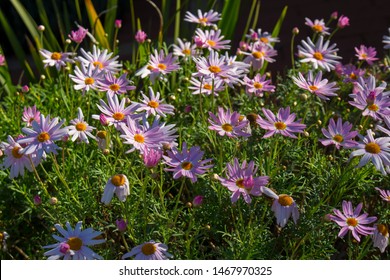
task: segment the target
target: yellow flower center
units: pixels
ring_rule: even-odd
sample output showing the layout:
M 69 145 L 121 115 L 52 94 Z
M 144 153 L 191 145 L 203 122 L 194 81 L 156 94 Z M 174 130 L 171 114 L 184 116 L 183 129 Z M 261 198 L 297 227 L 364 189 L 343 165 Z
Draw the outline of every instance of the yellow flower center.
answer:
M 220 67 L 216 66 L 212 66 L 214 65 L 211 66 L 208 68 L 210 72 L 217 73 L 221 72 L 221 71 Z
M 107 132 L 105 131 L 98 131 L 97 133 L 97 137 L 99 137 L 101 139 L 105 139 L 107 135 Z
M 266 37 L 261 37 L 259 40 L 264 43 L 266 44 L 269 43 L 269 39 Z
M 111 179 L 111 183 L 117 187 L 122 186 L 125 184 L 125 176 L 121 174 L 116 174 L 118 175 L 114 175 Z
M 360 56 L 364 59 L 367 59 L 367 54 L 364 53 Z
M 185 55 L 190 55 L 191 53 L 190 49 L 184 49 L 183 51 L 182 49 L 182 53 Z
M 69 244 L 70 250 L 76 251 L 80 250 L 83 244 L 81 239 L 77 237 L 70 237 L 67 242 L 68 246 Z
M 88 77 L 84 80 L 85 84 L 85 85 L 89 85 L 94 84 L 95 80 L 93 78 L 89 77 Z
M 212 40 L 208 40 L 206 41 L 209 46 L 214 47 L 216 44 L 216 42 Z
M 200 18 L 199 21 L 200 23 L 204 23 L 208 22 L 208 19 L 206 18 Z
M 351 73 L 349 76 L 351 79 L 356 80 L 357 78 L 356 74 L 355 73 Z
M 38 141 L 40 142 L 44 142 L 49 140 L 50 139 L 50 135 L 46 132 L 44 132 L 40 133 L 37 137 Z
M 15 158 L 19 158 L 23 157 L 23 154 L 19 154 L 19 150 L 22 148 L 17 146 L 13 148 L 12 151 L 12 156 Z
M 148 64 L 147 69 L 151 71 L 155 69 L 153 66 L 149 65 Z
M 142 246 L 141 250 L 144 255 L 151 255 L 155 253 L 157 249 L 155 245 L 151 243 L 147 243 Z
M 314 58 L 318 60 L 323 60 L 323 55 L 319 52 L 315 52 L 313 55 Z
M 109 87 L 110 90 L 114 91 L 118 91 L 120 88 L 120 86 L 119 85 L 114 83 L 115 84 L 111 84 Z
M 125 115 L 124 114 L 120 112 L 115 112 L 117 113 L 114 113 L 112 117 L 116 120 L 120 121 L 124 119 Z
M 318 90 L 318 87 L 317 87 L 313 85 L 312 85 L 308 87 L 310 88 L 309 89 L 312 91 L 314 91 Z
M 315 32 L 322 32 L 323 31 L 323 27 L 320 25 L 313 25 L 312 28 Z
M 255 82 L 253 86 L 257 89 L 262 89 L 263 87 L 263 85 L 261 83 Z
M 164 64 L 163 63 L 159 63 L 157 67 L 161 70 L 166 70 L 167 66 Z
M 87 125 L 84 123 L 80 122 L 76 124 L 75 127 L 77 131 L 85 131 L 87 129 Z
M 378 224 L 377 227 L 378 232 L 382 234 L 383 236 L 388 237 L 389 235 L 388 227 L 386 225 L 382 224 Z
M 333 139 L 335 141 L 339 143 L 341 143 L 343 140 L 343 136 L 338 134 L 334 136 Z
M 285 130 L 287 126 L 285 123 L 281 122 L 275 122 L 274 125 L 276 129 L 281 130 Z
M 212 85 L 206 83 L 203 87 L 204 89 L 211 90 L 212 89 Z
M 278 201 L 280 205 L 284 206 L 288 206 L 292 205 L 294 201 L 293 201 L 292 197 L 285 194 L 280 194 L 282 195 L 279 195 Z
M 245 116 L 244 115 L 240 115 L 238 120 L 241 122 L 243 119 L 244 121 Z
M 357 219 L 350 217 L 351 218 L 347 218 L 346 224 L 347 222 L 348 226 L 352 226 L 355 227 L 359 224 L 358 223 Z
M 233 126 L 230 124 L 226 123 L 222 125 L 222 129 L 227 132 L 229 132 L 233 131 Z
M 376 104 L 372 104 L 366 107 L 371 111 L 374 111 L 375 112 L 379 110 L 379 108 Z
M 150 101 L 149 103 L 148 101 L 148 106 L 154 108 L 158 108 L 159 107 L 159 103 L 155 101 Z
M 255 59 L 259 59 L 263 57 L 264 57 L 264 52 L 252 52 L 253 57 L 257 58 Z
M 62 56 L 61 53 L 55 52 L 53 52 L 51 56 L 51 59 L 56 60 L 60 60 Z
M 381 148 L 380 147 L 377 143 L 373 142 L 371 142 L 365 145 L 365 151 L 372 154 L 377 154 L 381 152 Z
M 135 134 L 134 136 L 134 140 L 139 143 L 144 143 L 145 138 L 144 137 L 143 135 L 139 134 Z
M 240 188 L 244 188 L 244 179 L 238 179 L 236 182 L 236 186 Z
M 181 167 L 185 170 L 190 170 L 193 166 L 191 162 L 183 162 L 181 165 Z
M 92 64 L 96 67 L 99 67 L 99 69 L 103 69 L 104 66 L 103 65 L 100 61 L 96 61 Z

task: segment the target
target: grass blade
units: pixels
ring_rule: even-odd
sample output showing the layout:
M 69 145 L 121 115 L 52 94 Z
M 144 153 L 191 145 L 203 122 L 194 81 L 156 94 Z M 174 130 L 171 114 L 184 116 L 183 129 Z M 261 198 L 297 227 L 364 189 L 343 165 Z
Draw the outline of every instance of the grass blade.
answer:
M 39 38 L 40 38 L 40 35 L 38 31 L 36 22 L 35 22 L 31 16 L 24 7 L 19 1 L 20 0 L 10 0 L 10 1 L 18 13 L 24 23 L 29 31 L 34 40 L 36 45 L 37 45 L 38 49 L 42 48 Z
M 16 56 L 20 64 L 24 70 L 29 80 L 31 81 L 35 80 L 34 74 L 31 68 L 26 60 L 26 55 L 18 39 L 15 34 L 16 34 L 11 27 L 8 22 L 1 10 L 0 11 L 0 22 L 6 35 L 8 38 Z
M 101 45 L 103 47 L 107 49 L 111 49 L 110 48 L 107 38 L 105 36 L 105 31 L 99 18 L 97 14 L 93 4 L 91 0 L 84 0 L 89 20 L 92 27 L 92 33 L 97 40 Z
M 239 15 L 241 3 L 241 0 L 225 0 L 224 7 L 221 16 L 222 18 L 218 26 L 222 31 L 222 32 L 227 40 L 228 39 L 232 40 L 234 36 L 236 26 Z
M 117 13 L 118 1 L 119 0 L 109 0 L 107 3 L 107 9 L 106 7 L 107 12 L 104 19 L 104 29 L 105 31 L 108 35 L 108 41 L 111 42 L 113 41 L 114 33 L 114 25 Z
M 285 6 L 274 28 L 272 32 L 272 37 L 276 37 L 279 35 L 281 28 L 283 22 L 287 12 L 288 6 Z M 265 72 L 269 62 L 265 61 L 263 66 L 260 72 L 262 75 Z M 274 43 L 271 44 L 274 45 Z

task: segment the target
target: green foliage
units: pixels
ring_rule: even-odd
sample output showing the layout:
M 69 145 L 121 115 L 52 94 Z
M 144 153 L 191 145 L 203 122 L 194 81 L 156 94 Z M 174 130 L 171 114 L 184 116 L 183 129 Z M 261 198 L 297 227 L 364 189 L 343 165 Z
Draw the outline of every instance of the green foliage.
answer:
M 360 243 L 349 242 L 347 238 L 337 238 L 339 227 L 328 218 L 333 209 L 341 209 L 342 200 L 352 201 L 354 206 L 363 201 L 365 211 L 371 216 L 375 215 L 381 223 L 389 224 L 390 210 L 374 188 L 388 189 L 390 178 L 381 174 L 371 163 L 357 169 L 358 159 L 350 159 L 351 150 L 323 146 L 318 140 L 324 137 L 321 130 L 337 115 L 353 123 L 353 128 L 362 133 L 377 124 L 374 120 L 362 117 L 360 111 L 352 109 L 348 102 L 353 86 L 332 73 L 325 73 L 327 79 L 338 82 L 338 96 L 326 102 L 297 86 L 291 78 L 311 69 L 309 65 L 296 63 L 296 68 L 271 77 L 276 90 L 257 97 L 246 95 L 245 86 L 227 87 L 216 96 L 192 94 L 190 79 L 197 70 L 193 59 L 180 58 L 181 67 L 174 75 L 170 74 L 152 84 L 148 77 L 142 78 L 134 73 L 146 64 L 157 47 L 170 54 L 171 48 L 160 36 L 148 42 L 134 46 L 133 61 L 124 61 L 119 75 L 126 74 L 137 88 L 118 98 L 127 98 L 132 102 L 139 102 L 150 87 L 175 108 L 175 114 L 161 119 L 168 125 L 173 123 L 177 129 L 179 148 L 184 141 L 190 146 L 199 146 L 204 153 L 204 159 L 212 157 L 214 166 L 194 183 L 186 178 L 175 179 L 162 162 L 152 168 L 146 168 L 139 152 L 126 153 L 132 146 L 123 143 L 121 133 L 112 126 L 104 126 L 91 116 L 101 114 L 97 106 L 101 100 L 107 101 L 104 93 L 93 90 L 82 93 L 74 88 L 74 83 L 68 75 L 74 73 L 75 65 L 71 64 L 57 72 L 55 68 L 39 69 L 47 77 L 35 83 L 32 71 L 29 92 L 21 92 L 21 85 L 12 85 L 7 67 L 0 66 L 0 138 L 3 143 L 9 135 L 16 137 L 25 125 L 21 120 L 24 108 L 36 105 L 42 114 L 66 120 L 65 125 L 77 116 L 77 109 L 82 108 L 86 122 L 100 131 L 106 131 L 108 145 L 100 147 L 97 141 L 91 139 L 89 144 L 65 140 L 56 142 L 61 148 L 56 155 L 50 153 L 32 172 L 25 170 L 25 175 L 10 180 L 10 169 L 0 170 L 0 232 L 6 231 L 10 236 L 5 242 L 7 249 L 0 252 L 1 259 L 45 259 L 43 246 L 56 243 L 51 234 L 57 234 L 54 225 L 70 222 L 73 227 L 80 220 L 84 227 L 101 231 L 106 242 L 92 249 L 106 259 L 119 259 L 133 247 L 152 239 L 167 244 L 175 259 L 389 259 L 389 250 L 382 254 L 372 246 L 371 236 L 363 237 Z M 291 195 L 298 205 L 300 216 L 296 225 L 291 219 L 283 229 L 277 225 L 274 213 L 271 209 L 273 199 L 265 195 L 254 197 L 249 205 L 241 197 L 235 204 L 231 203 L 231 193 L 217 178 L 226 176 L 226 164 L 232 162 L 235 157 L 241 162 L 253 160 L 258 169 L 255 176 L 269 176 L 268 187 L 276 193 Z M 219 107 L 236 111 L 249 119 L 250 114 L 263 115 L 262 107 L 274 112 L 288 106 L 306 126 L 305 131 L 294 139 L 278 135 L 264 139 L 264 131 L 255 121 L 250 124 L 250 138 L 229 138 L 209 129 L 209 112 L 216 114 Z M 41 63 L 38 53 L 38 46 L 52 47 L 56 50 L 70 48 L 77 52 L 78 45 L 64 43 L 70 24 L 60 16 L 60 5 L 54 8 L 62 38 L 56 39 L 54 28 L 43 35 L 36 32 L 36 25 L 18 1 L 12 1 L 30 32 L 29 47 L 37 66 Z M 92 2 L 85 0 L 90 22 L 100 46 L 117 52 L 109 45 L 116 37 L 113 25 L 119 1 L 108 1 L 106 9 L 98 14 Z M 130 194 L 123 203 L 114 197 L 108 206 L 101 202 L 106 182 L 115 174 L 124 174 L 129 178 Z M 233 28 L 239 14 L 241 1 L 225 1 L 220 27 L 229 39 L 238 31 Z M 179 36 L 180 20 L 188 1 L 177 1 L 174 15 L 170 14 L 169 7 L 174 1 L 162 1 L 161 12 L 167 24 L 171 16 L 175 24 L 175 37 Z M 0 10 L 0 21 L 21 62 L 25 61 L 25 54 L 5 16 Z M 255 27 L 260 9 L 260 1 L 254 0 L 245 30 Z M 377 74 L 377 80 L 387 80 L 388 70 L 380 71 L 379 66 L 367 67 L 368 72 Z M 287 11 L 285 6 L 271 34 L 278 36 Z M 37 4 L 41 21 L 48 27 L 48 17 L 41 0 Z M 127 219 L 128 229 L 122 233 L 116 228 L 116 219 Z M 204 203 L 198 207 L 192 201 L 196 195 L 204 196 Z M 81 19 L 80 1 L 75 1 L 77 17 Z M 35 195 L 41 196 L 42 204 L 34 203 Z M 252 77 L 266 69 L 250 72 L 248 76 Z M 217 1 L 208 1 L 208 7 L 212 8 Z M 240 61 L 245 57 L 239 54 L 236 61 Z M 136 18 L 132 18 L 134 30 Z

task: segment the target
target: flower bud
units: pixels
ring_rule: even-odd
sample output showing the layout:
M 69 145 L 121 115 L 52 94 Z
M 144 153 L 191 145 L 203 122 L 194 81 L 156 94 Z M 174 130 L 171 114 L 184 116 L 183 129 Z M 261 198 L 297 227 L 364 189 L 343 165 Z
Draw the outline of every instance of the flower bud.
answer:
M 116 19 L 115 22 L 115 28 L 120 29 L 122 26 L 122 20 L 118 19 Z
M 192 203 L 194 207 L 198 207 L 202 205 L 203 204 L 204 196 L 200 195 L 196 195 L 198 196 L 195 196 Z
M 125 232 L 127 229 L 127 225 L 128 225 L 127 221 L 126 221 L 122 219 L 118 219 L 117 221 L 116 219 L 116 223 L 117 229 L 121 232 Z
M 39 25 L 38 28 L 38 30 L 43 32 L 45 30 L 45 26 L 43 25 Z
M 51 197 L 49 200 L 49 204 L 54 205 L 58 203 L 58 199 L 55 197 Z
M 42 200 L 40 196 L 39 195 L 35 195 L 33 199 L 33 201 L 34 205 L 38 206 L 39 205 L 42 203 Z

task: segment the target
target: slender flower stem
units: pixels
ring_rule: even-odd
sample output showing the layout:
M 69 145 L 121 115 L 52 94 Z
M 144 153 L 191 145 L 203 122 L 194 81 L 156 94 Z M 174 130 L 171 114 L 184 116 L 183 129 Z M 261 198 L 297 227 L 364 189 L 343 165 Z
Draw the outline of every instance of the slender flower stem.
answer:
M 294 51 L 294 40 L 296 35 L 294 32 L 291 39 L 290 49 L 291 55 L 291 59 L 292 69 L 295 69 Z

